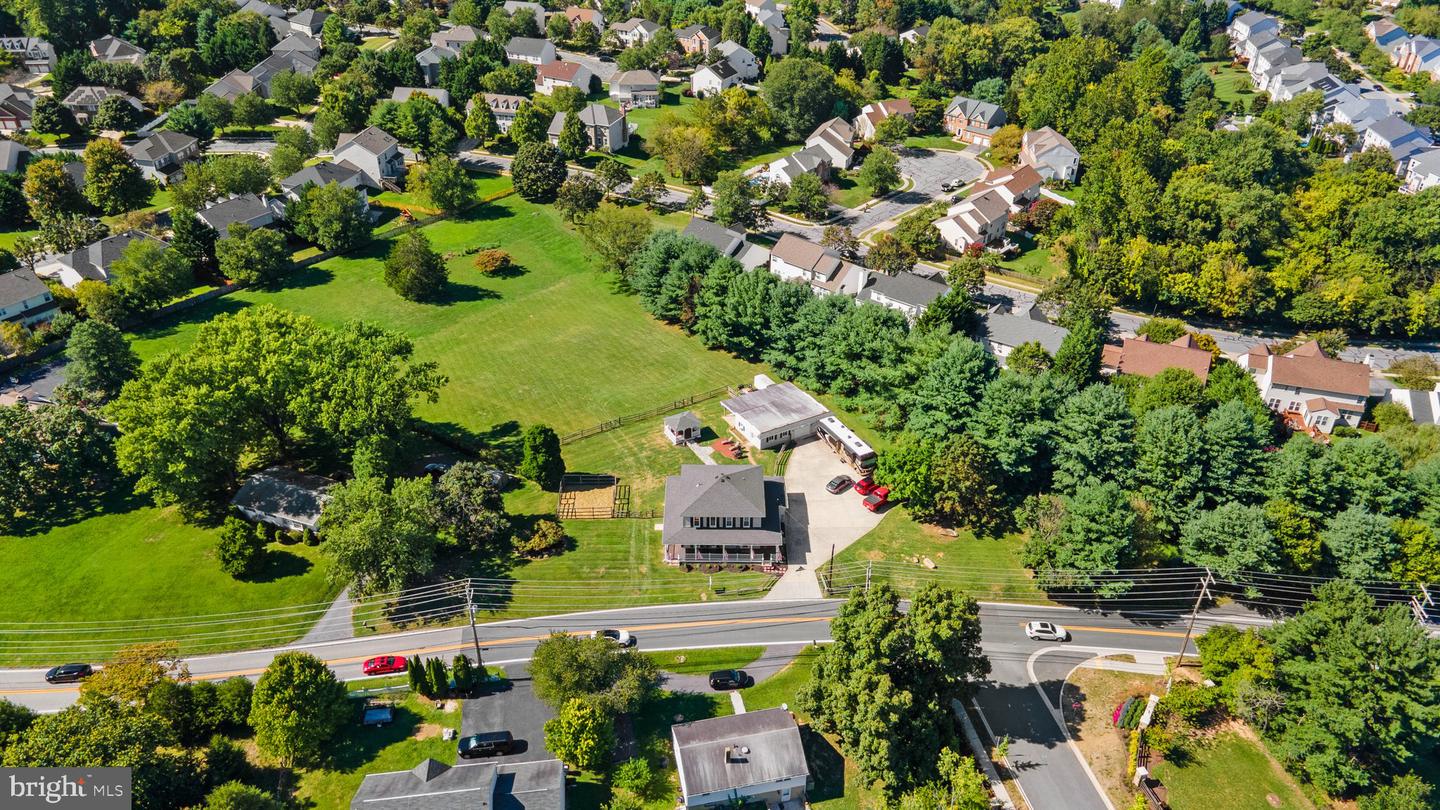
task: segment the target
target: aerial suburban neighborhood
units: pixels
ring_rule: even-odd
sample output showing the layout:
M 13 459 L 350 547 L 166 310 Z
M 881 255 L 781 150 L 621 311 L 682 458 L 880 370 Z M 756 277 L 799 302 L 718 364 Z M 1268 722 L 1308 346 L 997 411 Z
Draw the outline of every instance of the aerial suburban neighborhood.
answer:
M 1440 497 L 1440 14 L 1428 0 L 1129 0 L 858 2 L 835 0 L 0 0 L 0 655 L 0 807 L 134 807 L 143 810 L 736 810 L 1421 810 L 1440 807 Z

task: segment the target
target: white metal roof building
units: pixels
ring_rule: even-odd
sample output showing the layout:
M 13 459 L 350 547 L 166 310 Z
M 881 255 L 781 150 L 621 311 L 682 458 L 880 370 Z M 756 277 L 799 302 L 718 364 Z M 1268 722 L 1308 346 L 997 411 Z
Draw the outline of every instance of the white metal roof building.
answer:
M 757 386 L 757 390 L 723 401 L 721 404 L 730 415 L 731 422 L 750 444 L 761 449 L 768 449 L 813 436 L 817 432 L 821 419 L 832 414 L 823 404 L 790 382 Z

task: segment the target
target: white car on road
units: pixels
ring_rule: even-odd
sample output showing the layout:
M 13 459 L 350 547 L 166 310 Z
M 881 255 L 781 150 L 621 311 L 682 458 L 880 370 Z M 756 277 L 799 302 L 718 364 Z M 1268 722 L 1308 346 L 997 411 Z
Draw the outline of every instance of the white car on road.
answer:
M 637 642 L 634 636 L 624 630 L 610 629 L 594 630 L 590 635 L 591 638 L 604 638 L 623 648 L 634 646 Z
M 1025 632 L 1028 638 L 1034 640 L 1063 642 L 1069 640 L 1069 633 L 1063 626 L 1045 621 L 1030 621 L 1025 626 Z

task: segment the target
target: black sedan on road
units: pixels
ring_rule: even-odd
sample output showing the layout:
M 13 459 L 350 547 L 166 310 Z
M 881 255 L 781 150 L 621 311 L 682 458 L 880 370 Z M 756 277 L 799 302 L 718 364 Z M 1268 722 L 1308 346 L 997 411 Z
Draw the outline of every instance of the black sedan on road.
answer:
M 852 485 L 853 481 L 850 476 L 841 474 L 835 477 L 828 482 L 826 486 L 827 492 L 831 494 L 838 494 L 844 491 Z
M 90 664 L 73 663 L 54 667 L 46 672 L 45 679 L 49 684 L 78 682 L 92 675 L 94 670 Z

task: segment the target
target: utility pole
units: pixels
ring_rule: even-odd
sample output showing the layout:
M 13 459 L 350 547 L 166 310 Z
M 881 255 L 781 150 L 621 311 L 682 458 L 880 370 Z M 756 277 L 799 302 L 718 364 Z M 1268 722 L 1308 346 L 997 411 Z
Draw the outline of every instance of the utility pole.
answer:
M 868 595 L 870 588 L 871 578 L 873 567 L 873 561 L 867 561 L 867 568 L 865 584 L 865 593 Z
M 1209 598 L 1209 586 L 1215 583 L 1210 569 L 1206 566 L 1204 576 L 1200 583 L 1200 589 L 1177 659 L 1167 679 L 1166 692 L 1168 694 L 1173 684 L 1174 674 L 1183 661 L 1190 642 L 1201 605 L 1205 599 Z
M 466 600 L 470 626 L 472 633 L 472 641 L 474 645 L 476 656 L 475 664 L 477 669 L 480 669 L 483 677 L 483 660 L 481 656 L 481 648 L 478 641 L 478 636 L 475 619 L 475 607 L 473 595 L 473 579 L 466 578 Z
M 825 595 L 829 596 L 829 592 L 833 590 L 833 585 L 835 573 L 834 570 L 835 548 L 835 544 L 832 544 L 829 565 L 827 571 L 828 586 L 824 589 L 828 592 Z

